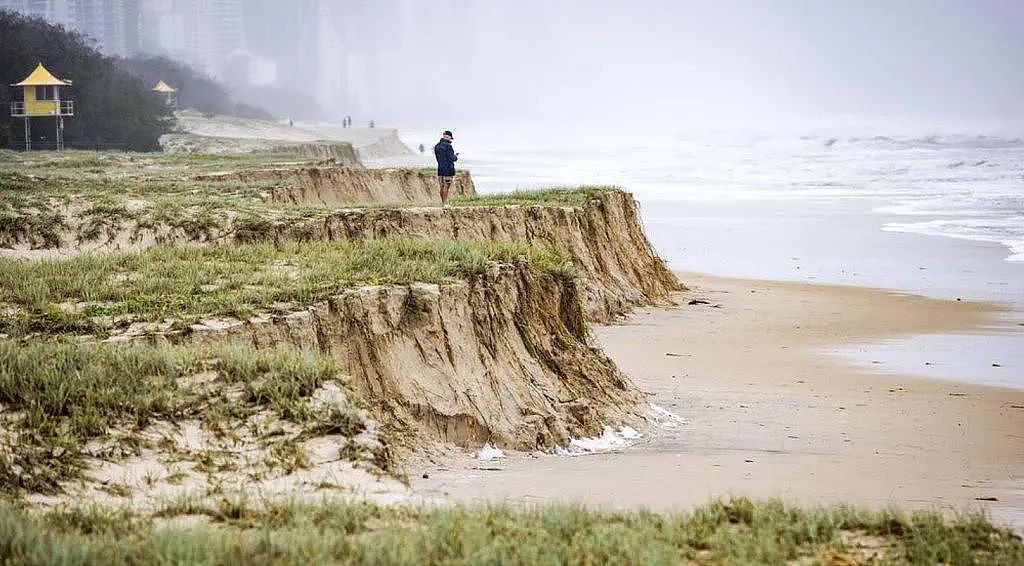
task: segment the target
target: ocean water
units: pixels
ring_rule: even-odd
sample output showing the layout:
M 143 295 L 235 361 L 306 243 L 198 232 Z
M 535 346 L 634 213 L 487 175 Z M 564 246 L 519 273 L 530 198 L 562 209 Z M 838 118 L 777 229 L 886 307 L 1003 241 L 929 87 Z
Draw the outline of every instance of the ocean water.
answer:
M 729 134 L 624 138 L 610 142 L 563 133 L 560 139 L 508 139 L 499 132 L 461 132 L 456 141 L 461 165 L 471 170 L 480 193 L 563 185 L 598 184 L 618 185 L 634 193 L 641 206 L 641 215 L 652 244 L 673 269 L 718 275 L 882 287 L 941 298 L 997 301 L 1017 308 L 989 329 L 972 335 L 915 337 L 835 349 L 835 353 L 877 371 L 890 371 L 1024 388 L 1024 140 L 1014 135 L 847 136 L 753 135 Z M 405 140 L 414 145 L 430 137 L 413 135 Z
M 479 147 L 467 160 L 482 191 L 582 183 L 617 184 L 632 190 L 641 201 L 795 201 L 802 202 L 843 199 L 870 200 L 878 214 L 894 217 L 883 225 L 884 230 L 996 243 L 1006 248 L 1006 260 L 1024 262 L 1024 139 L 1017 137 L 947 135 L 919 137 L 814 137 L 678 138 L 647 145 L 620 144 L 570 147 L 497 148 Z

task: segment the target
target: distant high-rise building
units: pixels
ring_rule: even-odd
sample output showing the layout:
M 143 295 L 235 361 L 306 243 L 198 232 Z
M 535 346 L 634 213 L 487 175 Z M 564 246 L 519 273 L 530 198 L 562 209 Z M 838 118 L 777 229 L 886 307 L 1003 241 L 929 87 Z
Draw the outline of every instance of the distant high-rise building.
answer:
M 243 8 L 243 18 L 246 49 L 256 56 L 276 63 L 276 81 L 285 84 L 307 84 L 316 74 L 316 66 L 320 56 L 319 49 L 321 32 L 319 23 L 322 0 L 292 0 L 286 3 L 275 0 L 245 0 Z
M 130 56 L 139 52 L 138 36 L 139 18 L 136 0 L 0 0 L 0 9 L 9 9 L 49 21 L 79 32 L 93 40 L 98 49 L 109 55 Z
M 94 40 L 101 51 L 111 55 L 124 56 L 131 56 L 139 53 L 139 16 L 137 0 L 67 0 L 70 5 L 71 26 Z
M 207 58 L 207 67 L 215 69 L 226 61 L 231 54 L 244 48 L 244 39 L 242 15 L 242 0 L 203 0 L 197 3 L 201 6 L 199 23 L 201 31 L 201 54 Z
M 70 0 L 0 0 L 0 9 L 12 10 L 29 16 L 42 18 L 50 22 L 67 26 L 70 24 L 69 13 L 69 8 Z
M 242 0 L 137 0 L 141 17 L 140 40 L 143 51 L 155 54 L 164 54 L 183 61 L 212 74 L 220 74 L 230 55 L 244 48 L 244 38 L 242 12 Z
M 0 0 L 0 9 L 4 9 L 18 12 L 27 15 L 35 17 L 39 17 L 55 23 L 67 23 L 59 20 L 57 12 L 59 4 L 66 4 L 67 0 Z

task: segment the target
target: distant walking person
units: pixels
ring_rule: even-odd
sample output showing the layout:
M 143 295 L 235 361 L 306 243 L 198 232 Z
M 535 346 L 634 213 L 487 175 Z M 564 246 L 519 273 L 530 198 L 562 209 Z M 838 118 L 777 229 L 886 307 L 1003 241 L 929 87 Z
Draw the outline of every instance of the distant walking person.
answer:
M 446 130 L 439 141 L 434 147 L 434 152 L 437 163 L 437 167 L 440 190 L 440 195 L 443 208 L 451 208 L 448 204 L 449 191 L 455 176 L 455 163 L 458 159 L 458 155 L 452 146 L 453 136 L 452 132 Z
M 425 147 L 421 142 L 418 147 L 419 152 L 422 154 L 425 152 Z

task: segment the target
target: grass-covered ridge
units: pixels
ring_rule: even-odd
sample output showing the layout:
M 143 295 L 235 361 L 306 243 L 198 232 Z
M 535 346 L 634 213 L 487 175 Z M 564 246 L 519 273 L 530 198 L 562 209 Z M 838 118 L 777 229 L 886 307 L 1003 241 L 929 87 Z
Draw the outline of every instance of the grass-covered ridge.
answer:
M 290 155 L 229 155 L 137 154 L 81 152 L 12 154 L 0 161 L 0 247 L 27 243 L 37 247 L 58 247 L 64 233 L 81 242 L 111 237 L 130 226 L 136 231 L 153 230 L 175 231 L 190 239 L 208 239 L 215 234 L 229 232 L 236 218 L 270 217 L 284 221 L 302 220 L 324 213 L 327 208 L 304 205 L 274 205 L 264 202 L 260 194 L 277 185 L 273 183 L 246 183 L 197 179 L 203 173 L 236 171 L 285 164 L 300 165 L 312 162 Z
M 149 236 L 159 241 L 210 241 L 244 234 L 245 239 L 273 239 L 273 226 L 307 222 L 326 217 L 338 208 L 318 205 L 273 202 L 264 197 L 283 184 L 274 181 L 244 182 L 206 174 L 321 165 L 315 161 L 292 155 L 254 154 L 239 155 L 98 153 L 86 152 L 9 153 L 0 158 L 0 247 L 25 246 L 39 248 L 73 247 L 86 242 L 98 243 L 125 238 L 133 242 Z M 454 199 L 451 204 L 460 207 L 517 205 L 580 206 L 613 187 L 584 186 L 513 192 Z M 423 207 L 423 203 L 352 205 L 353 209 Z
M 0 504 L 0 560 L 26 564 L 231 564 L 636 564 L 926 564 L 1021 564 L 1024 554 L 1020 539 L 991 525 L 982 515 L 965 515 L 950 521 L 935 513 L 870 512 L 843 507 L 797 509 L 777 502 L 734 501 L 713 503 L 686 514 L 661 515 L 649 512 L 600 512 L 577 506 L 510 507 L 501 505 L 427 509 L 385 508 L 363 503 L 306 504 L 272 503 L 256 507 L 237 500 L 210 507 L 184 502 L 171 505 L 151 516 L 104 510 L 63 510 L 33 515 L 13 505 Z M 199 518 L 189 526 L 159 526 L 167 519 L 184 516 Z
M 238 347 L 192 348 L 164 346 L 115 346 L 45 342 L 22 344 L 0 340 L 0 430 L 0 493 L 57 492 L 59 482 L 73 479 L 81 470 L 87 441 L 115 436 L 117 449 L 128 452 L 143 447 L 137 433 L 159 421 L 200 420 L 208 430 L 229 434 L 242 419 L 264 409 L 303 428 L 303 435 L 336 430 L 350 437 L 362 430 L 354 413 L 333 408 L 318 408 L 307 401 L 312 393 L 328 381 L 340 382 L 340 369 L 330 360 L 309 352 L 292 350 L 258 350 Z M 300 438 L 276 440 L 294 442 Z
M 573 270 L 570 258 L 560 251 L 517 243 L 410 240 L 372 240 L 353 242 L 298 242 L 197 246 L 158 246 L 142 252 L 93 254 L 34 262 L 0 258 L 0 332 L 18 336 L 33 332 L 54 333 L 102 333 L 106 327 L 140 321 L 157 321 L 169 318 L 186 321 L 205 316 L 246 317 L 259 309 L 308 305 L 352 286 L 368 284 L 443 283 L 481 272 L 490 261 L 509 263 L 523 259 L 544 270 L 570 277 Z

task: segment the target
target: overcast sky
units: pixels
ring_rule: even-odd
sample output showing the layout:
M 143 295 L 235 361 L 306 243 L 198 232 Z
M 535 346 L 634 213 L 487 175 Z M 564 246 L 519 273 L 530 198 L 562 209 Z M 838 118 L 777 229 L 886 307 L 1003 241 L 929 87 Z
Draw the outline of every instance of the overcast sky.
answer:
M 434 1 L 406 3 L 402 26 L 413 27 L 415 42 L 394 45 L 381 72 L 384 91 L 375 110 L 388 119 L 433 122 L 440 118 L 458 122 L 655 123 L 685 126 L 799 123 L 814 124 L 839 120 L 908 121 L 923 123 L 1024 123 L 1024 0 L 634 0 L 516 0 Z M 373 16 L 383 19 L 370 27 L 379 31 L 390 16 L 383 2 Z

